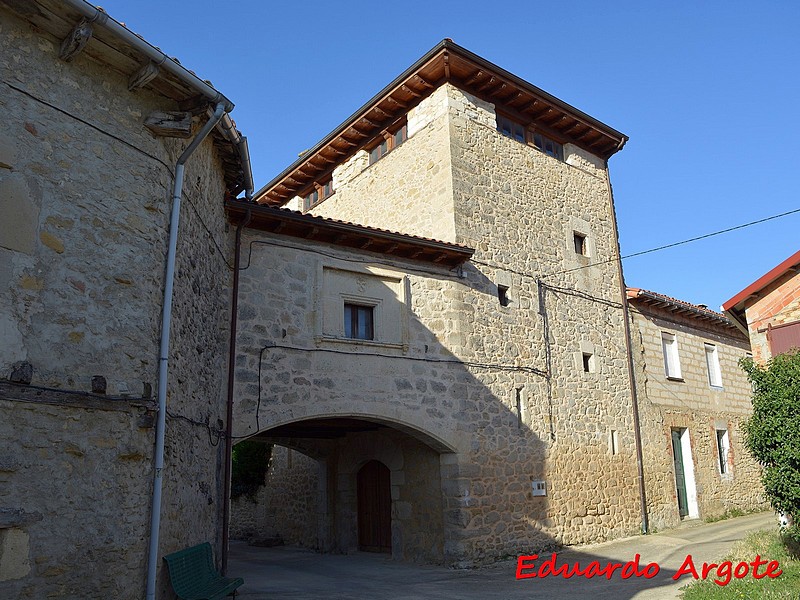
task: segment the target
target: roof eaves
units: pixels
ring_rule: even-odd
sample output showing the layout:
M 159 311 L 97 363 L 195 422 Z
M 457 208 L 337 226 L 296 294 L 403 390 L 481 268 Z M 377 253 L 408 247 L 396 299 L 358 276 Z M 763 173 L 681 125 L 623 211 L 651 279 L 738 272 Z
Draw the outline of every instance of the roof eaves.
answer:
M 778 279 L 785 274 L 796 267 L 800 266 L 800 250 L 775 267 L 727 301 L 722 306 L 723 310 L 727 312 L 736 309 L 741 309 L 745 308 L 736 306 L 753 296 L 757 296 L 761 290 Z
M 355 122 L 368 113 L 377 104 L 407 82 L 412 76 L 441 53 L 453 52 L 480 68 L 495 72 L 501 77 L 539 97 L 566 113 L 570 113 L 591 127 L 596 129 L 617 142 L 616 148 L 609 152 L 609 156 L 622 149 L 629 138 L 624 134 L 489 61 L 460 46 L 449 39 L 444 39 L 435 46 L 380 91 L 320 141 L 300 156 L 290 165 L 255 193 L 254 198 L 259 201 L 278 185 L 340 136 Z

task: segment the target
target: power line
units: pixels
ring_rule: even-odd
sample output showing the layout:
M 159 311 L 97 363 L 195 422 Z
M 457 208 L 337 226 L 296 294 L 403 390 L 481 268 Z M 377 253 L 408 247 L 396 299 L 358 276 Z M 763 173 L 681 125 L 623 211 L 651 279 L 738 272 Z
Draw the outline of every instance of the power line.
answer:
M 621 256 L 620 260 L 631 258 L 660 251 L 727 233 L 798 213 L 800 213 L 800 208 L 774 215 L 742 224 L 684 240 L 641 251 Z M 616 261 L 616 257 L 570 269 L 551 273 L 541 277 L 544 278 L 567 273 Z

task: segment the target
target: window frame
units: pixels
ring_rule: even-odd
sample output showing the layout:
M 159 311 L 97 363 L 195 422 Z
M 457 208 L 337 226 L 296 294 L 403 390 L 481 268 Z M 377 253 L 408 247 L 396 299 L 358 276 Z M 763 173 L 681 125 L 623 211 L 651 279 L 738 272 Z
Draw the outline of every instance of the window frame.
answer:
M 388 128 L 382 131 L 377 141 L 364 147 L 368 154 L 368 165 L 375 164 L 408 139 L 408 135 L 407 120 L 403 121 Z M 386 148 L 376 155 L 374 151 L 383 147 Z M 398 142 L 398 132 L 401 136 Z
M 319 204 L 331 196 L 336 192 L 333 188 L 332 176 L 330 176 L 313 184 L 313 189 L 302 196 L 303 206 L 303 211 L 306 212 Z M 314 198 L 312 201 L 312 195 Z
M 704 347 L 706 362 L 709 386 L 716 389 L 723 389 L 722 375 L 719 357 L 718 349 L 715 344 L 708 343 L 704 343 Z
M 588 257 L 588 235 L 578 231 L 573 231 L 573 244 L 576 255 L 581 256 Z M 580 241 L 580 249 L 579 246 L 579 239 Z
M 351 340 L 370 341 L 375 341 L 375 325 L 376 321 L 375 308 L 375 304 L 360 304 L 346 299 L 343 303 L 344 316 L 343 317 L 343 331 L 345 339 Z M 366 337 L 362 337 L 357 335 L 361 328 L 359 317 L 360 314 L 369 315 L 367 326 L 365 330 Z M 349 319 L 350 331 L 351 335 L 348 335 L 348 321 Z M 348 320 L 348 308 L 350 315 Z
M 718 458 L 717 465 L 720 476 L 730 475 L 730 466 L 728 462 L 730 451 L 730 437 L 728 427 L 715 426 L 715 438 L 717 449 Z
M 677 337 L 675 333 L 662 331 L 661 334 L 665 373 L 667 379 L 675 381 L 684 381 L 682 374 L 680 363 L 680 357 Z
M 565 162 L 564 149 L 564 142 L 555 138 L 548 132 L 544 131 L 541 127 L 537 127 L 534 123 L 524 124 L 518 120 L 501 113 L 496 113 L 496 129 L 500 134 L 513 140 L 534 148 L 539 151 L 561 162 Z M 548 143 L 552 144 L 552 151 L 548 150 Z M 507 129 L 508 133 L 503 130 Z

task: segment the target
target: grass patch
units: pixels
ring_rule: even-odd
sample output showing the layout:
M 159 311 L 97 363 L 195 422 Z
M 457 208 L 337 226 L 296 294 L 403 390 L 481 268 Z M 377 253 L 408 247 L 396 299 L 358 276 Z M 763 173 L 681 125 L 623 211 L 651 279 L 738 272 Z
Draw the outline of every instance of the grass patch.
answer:
M 737 508 L 729 509 L 720 515 L 707 517 L 703 521 L 707 523 L 711 523 L 756 513 L 764 512 L 764 508 L 757 508 L 745 510 Z
M 698 580 L 682 588 L 684 600 L 721 600 L 732 599 L 797 600 L 800 596 L 800 557 L 789 551 L 778 531 L 770 530 L 752 533 L 734 545 L 731 551 L 723 560 L 730 560 L 734 566 L 740 562 L 752 562 L 757 554 L 764 560 L 777 560 L 783 573 L 775 579 L 765 578 L 757 580 L 752 578 L 752 571 L 743 579 L 733 579 L 724 587 L 713 582 L 715 571 L 710 574 L 708 580 Z M 761 566 L 758 573 L 765 573 L 765 566 Z M 699 569 L 701 565 L 695 565 Z

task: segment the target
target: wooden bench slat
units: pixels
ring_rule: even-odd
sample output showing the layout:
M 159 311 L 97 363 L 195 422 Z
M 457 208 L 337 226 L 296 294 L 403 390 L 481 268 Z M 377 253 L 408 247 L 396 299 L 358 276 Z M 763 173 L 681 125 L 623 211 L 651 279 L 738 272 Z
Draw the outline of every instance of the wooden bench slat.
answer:
M 243 578 L 225 578 L 214 568 L 212 549 L 210 544 L 206 542 L 165 556 L 173 589 L 181 600 L 215 600 L 232 594 L 240 586 L 244 583 Z

